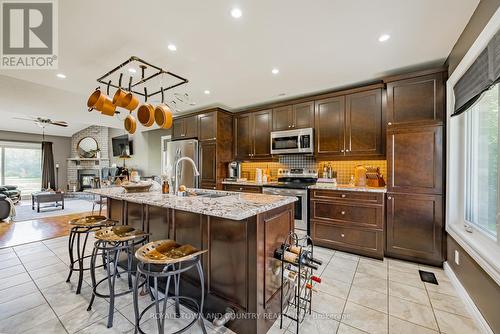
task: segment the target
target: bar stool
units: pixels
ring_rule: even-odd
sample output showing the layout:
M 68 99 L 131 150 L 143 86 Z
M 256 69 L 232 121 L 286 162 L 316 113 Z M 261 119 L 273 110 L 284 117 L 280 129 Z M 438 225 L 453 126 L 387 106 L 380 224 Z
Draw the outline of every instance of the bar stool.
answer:
M 173 240 L 159 240 L 147 244 L 143 246 L 136 251 L 135 256 L 139 261 L 137 265 L 137 271 L 133 291 L 135 319 L 135 333 L 146 334 L 140 327 L 140 322 L 145 313 L 153 307 L 155 307 L 157 327 L 160 334 L 164 334 L 167 303 L 169 299 L 175 299 L 175 309 L 176 317 L 180 317 L 180 308 L 179 304 L 180 300 L 191 303 L 194 309 L 193 316 L 193 320 L 183 328 L 176 331 L 175 333 L 181 333 L 193 326 L 196 321 L 198 321 L 204 334 L 207 333 L 203 319 L 204 289 L 204 277 L 201 262 L 201 256 L 207 250 L 199 250 L 190 245 L 179 245 Z M 180 275 L 196 266 L 200 282 L 201 290 L 201 300 L 199 304 L 195 299 L 185 296 L 179 296 Z M 150 288 L 154 288 L 154 301 L 139 313 L 138 293 L 139 289 L 143 283 L 140 283 L 141 277 L 147 282 L 152 278 L 154 283 Z M 164 297 L 160 299 L 158 279 L 166 279 Z M 170 281 L 172 277 L 174 279 L 175 289 L 175 295 L 169 296 Z M 160 313 L 160 306 L 162 310 Z
M 85 250 L 90 233 L 97 231 L 103 228 L 115 225 L 117 221 L 109 220 L 105 216 L 97 215 L 92 215 L 73 219 L 68 222 L 72 226 L 68 242 L 68 248 L 70 260 L 69 268 L 70 270 L 66 282 L 70 282 L 73 271 L 79 271 L 78 283 L 76 291 L 76 294 L 80 294 L 83 280 L 84 271 L 90 270 L 90 267 L 84 268 L 84 259 L 88 258 L 92 255 L 85 255 Z M 75 240 L 76 244 L 77 257 L 75 260 L 74 256 Z M 81 239 L 84 235 L 83 248 L 81 245 Z M 106 265 L 103 257 L 103 262 L 102 266 Z
M 95 233 L 95 237 L 97 240 L 94 245 L 94 249 L 91 256 L 90 271 L 92 281 L 93 293 L 87 311 L 90 311 L 96 296 L 102 298 L 109 298 L 109 303 L 108 322 L 107 327 L 111 328 L 113 324 L 114 305 L 115 297 L 122 296 L 132 292 L 133 253 L 136 246 L 144 243 L 148 239 L 148 234 L 142 231 L 129 226 L 116 226 L 100 230 Z M 96 280 L 96 259 L 101 252 L 105 257 L 107 275 L 99 281 Z M 125 273 L 128 275 L 128 290 L 115 293 L 115 287 L 116 278 Z M 122 251 L 126 253 L 127 259 L 127 265 L 126 269 L 120 272 L 118 266 L 120 255 Z M 108 294 L 105 294 L 97 292 L 99 285 L 106 281 L 108 282 Z

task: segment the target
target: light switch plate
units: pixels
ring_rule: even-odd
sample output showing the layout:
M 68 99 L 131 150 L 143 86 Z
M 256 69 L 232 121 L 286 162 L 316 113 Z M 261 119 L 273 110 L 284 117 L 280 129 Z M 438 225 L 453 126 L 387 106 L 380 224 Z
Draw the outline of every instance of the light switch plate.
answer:
M 459 258 L 459 254 L 458 250 L 455 250 L 454 255 L 454 260 L 457 265 L 461 264 L 458 262 L 460 262 Z

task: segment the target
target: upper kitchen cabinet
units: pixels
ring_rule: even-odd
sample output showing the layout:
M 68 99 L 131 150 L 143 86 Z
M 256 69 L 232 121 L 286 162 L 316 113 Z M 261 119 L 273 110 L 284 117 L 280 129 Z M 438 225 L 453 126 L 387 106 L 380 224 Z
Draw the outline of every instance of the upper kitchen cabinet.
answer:
M 315 106 L 316 151 L 318 156 L 332 156 L 359 157 L 384 156 L 385 137 L 384 116 L 382 105 L 382 89 L 378 88 L 370 90 L 358 92 L 351 94 L 316 101 Z
M 198 115 L 198 139 L 201 141 L 208 140 L 212 140 L 216 139 L 217 135 L 217 112 L 209 112 L 211 113 L 206 113 Z
M 272 110 L 264 110 L 258 112 L 248 113 L 241 115 L 237 115 L 234 122 L 235 136 L 235 157 L 241 160 L 270 158 L 270 134 L 272 126 Z
M 198 137 L 198 115 L 194 115 L 192 116 L 177 118 L 173 120 L 172 131 L 172 140 L 194 138 Z
M 199 150 L 199 161 L 200 183 L 200 187 L 206 189 L 216 189 L 217 183 L 217 144 L 215 140 L 210 140 L 208 141 L 200 141 Z
M 314 126 L 314 102 L 305 102 L 298 104 L 274 108 L 272 113 L 273 131 L 290 130 L 292 129 L 309 128 Z
M 316 149 L 318 155 L 344 155 L 344 149 L 345 145 L 344 141 L 345 119 L 345 97 L 343 96 L 316 101 L 315 104 L 315 109 Z
M 402 125 L 443 124 L 444 110 L 444 84 L 445 76 L 441 69 L 439 72 L 424 72 L 420 77 L 414 74 L 410 77 L 401 76 L 386 80 L 387 84 L 387 124 L 388 128 L 396 127 Z
M 381 155 L 384 153 L 385 141 L 385 131 L 382 107 L 382 89 L 376 89 L 346 96 L 345 131 L 345 149 L 346 155 L 354 156 L 363 155 Z
M 387 135 L 387 147 L 388 191 L 393 192 L 431 194 L 443 194 L 443 126 L 422 126 L 420 127 L 411 127 L 395 129 L 389 129 Z

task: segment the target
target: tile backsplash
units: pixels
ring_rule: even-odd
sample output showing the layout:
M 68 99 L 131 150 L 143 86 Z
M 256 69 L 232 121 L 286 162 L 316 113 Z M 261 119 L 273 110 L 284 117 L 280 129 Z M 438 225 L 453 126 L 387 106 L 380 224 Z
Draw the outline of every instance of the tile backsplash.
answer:
M 249 180 L 255 180 L 255 169 L 258 168 L 264 169 L 269 168 L 272 181 L 277 179 L 278 168 L 295 168 L 318 169 L 320 178 L 322 176 L 323 166 L 326 164 L 330 163 L 334 171 L 337 171 L 337 182 L 341 184 L 349 184 L 350 176 L 354 174 L 355 167 L 359 165 L 379 167 L 384 178 L 387 182 L 387 164 L 386 160 L 363 160 L 341 161 L 323 161 L 317 162 L 313 156 L 287 155 L 289 156 L 280 156 L 278 162 L 246 162 L 242 163 L 242 177 L 246 178 Z

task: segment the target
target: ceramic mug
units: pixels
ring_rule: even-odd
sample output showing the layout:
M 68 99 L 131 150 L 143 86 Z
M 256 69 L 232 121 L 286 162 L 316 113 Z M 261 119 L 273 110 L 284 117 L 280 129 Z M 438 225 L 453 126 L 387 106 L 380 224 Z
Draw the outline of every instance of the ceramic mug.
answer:
M 167 105 L 164 104 L 160 104 L 162 105 L 157 106 L 154 111 L 154 117 L 155 121 L 159 127 L 165 129 L 169 129 L 172 125 L 173 120 L 172 113 L 170 109 Z

